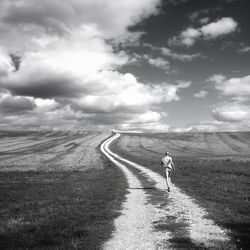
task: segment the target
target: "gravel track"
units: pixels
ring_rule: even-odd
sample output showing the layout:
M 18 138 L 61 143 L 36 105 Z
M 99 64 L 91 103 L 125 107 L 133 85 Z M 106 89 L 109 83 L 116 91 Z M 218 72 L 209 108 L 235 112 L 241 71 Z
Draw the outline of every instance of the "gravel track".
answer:
M 171 244 L 165 241 L 170 238 L 170 234 L 154 230 L 154 223 L 161 220 L 166 215 L 164 210 L 152 205 L 147 202 L 147 195 L 144 191 L 142 185 L 138 179 L 127 167 L 116 160 L 111 156 L 111 152 L 108 148 L 109 145 L 115 138 L 110 138 L 101 145 L 101 151 L 118 167 L 123 171 L 128 183 L 129 192 L 126 197 L 126 201 L 123 205 L 122 215 L 115 220 L 115 231 L 111 239 L 103 245 L 103 249 L 108 250 L 134 250 L 157 249 L 172 249 Z
M 206 218 L 208 215 L 206 211 L 198 205 L 196 201 L 182 192 L 179 188 L 172 184 L 171 192 L 168 196 L 168 207 L 163 210 L 158 207 L 147 204 L 147 197 L 143 191 L 143 189 L 130 191 L 121 216 L 115 221 L 115 226 L 116 230 L 112 238 L 104 246 L 105 249 L 172 249 L 174 247 L 170 244 L 163 246 L 161 244 L 164 240 L 170 242 L 173 235 L 165 231 L 164 236 L 158 237 L 161 242 L 156 242 L 157 238 L 152 236 L 153 226 L 150 227 L 150 223 L 154 222 L 152 215 L 141 218 L 140 216 L 147 214 L 150 206 L 152 211 L 158 211 L 161 215 L 162 220 L 164 216 L 175 218 L 175 224 L 181 223 L 186 224 L 188 235 L 192 243 L 194 243 L 198 248 L 207 249 L 236 249 L 236 247 L 230 240 L 229 236 L 230 232 L 218 226 L 211 220 Z M 120 134 L 116 134 L 103 143 L 101 147 L 102 152 L 123 171 L 128 181 L 129 187 L 136 185 L 136 186 L 141 188 L 141 185 L 139 181 L 128 169 L 124 164 L 126 164 L 139 170 L 149 181 L 153 181 L 156 188 L 165 192 L 166 188 L 165 179 L 160 175 L 152 171 L 145 167 L 123 158 L 112 152 L 108 148 L 109 144 L 120 136 Z M 137 235 L 137 229 L 142 226 L 146 229 L 141 232 L 142 235 Z M 145 243 L 145 239 L 149 245 L 145 247 L 139 248 L 140 244 Z M 157 231 L 153 233 L 157 236 Z

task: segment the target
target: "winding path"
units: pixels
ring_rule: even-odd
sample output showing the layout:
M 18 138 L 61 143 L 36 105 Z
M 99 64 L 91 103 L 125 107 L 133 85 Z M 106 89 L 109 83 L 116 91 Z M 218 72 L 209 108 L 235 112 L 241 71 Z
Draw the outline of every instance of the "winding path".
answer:
M 168 219 L 171 218 L 171 224 L 185 225 L 185 234 L 182 239 L 189 240 L 193 245 L 192 249 L 236 249 L 228 236 L 230 232 L 218 226 L 211 220 L 206 218 L 208 213 L 197 204 L 195 200 L 182 192 L 179 188 L 172 184 L 171 193 L 166 193 L 166 188 L 165 179 L 160 175 L 145 167 L 128 160 L 114 153 L 109 149 L 109 145 L 121 135 L 117 133 L 102 143 L 101 150 L 114 164 L 122 170 L 127 180 L 129 192 L 123 205 L 122 215 L 115 220 L 115 230 L 110 240 L 103 245 L 103 249 L 125 250 L 130 249 L 173 249 L 177 248 L 176 244 L 173 244 L 178 232 L 165 230 L 161 230 L 154 225 L 163 221 L 168 224 Z M 140 180 L 142 177 L 148 180 L 148 182 L 153 183 L 155 188 L 163 193 L 162 198 L 167 200 L 167 206 L 160 206 L 160 204 L 151 204 L 149 194 L 147 193 Z M 139 170 L 139 176 L 134 173 L 134 169 Z

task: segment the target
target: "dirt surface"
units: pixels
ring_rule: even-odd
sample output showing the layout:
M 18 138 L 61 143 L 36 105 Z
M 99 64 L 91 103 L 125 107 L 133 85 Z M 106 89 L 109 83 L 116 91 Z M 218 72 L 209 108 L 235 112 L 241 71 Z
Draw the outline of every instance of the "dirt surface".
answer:
M 119 167 L 124 174 L 128 183 L 129 192 L 126 197 L 126 201 L 123 205 L 122 215 L 115 220 L 115 231 L 112 238 L 104 244 L 103 249 L 115 249 L 119 250 L 126 249 L 137 249 L 141 250 L 148 249 L 156 249 L 156 245 L 158 249 L 169 249 L 171 243 L 167 242 L 168 234 L 160 231 L 153 230 L 153 223 L 159 221 L 162 217 L 166 216 L 166 212 L 161 208 L 148 203 L 148 196 L 144 190 L 138 178 L 123 164 L 118 161 L 112 156 L 112 152 L 107 148 L 114 138 L 111 138 L 102 144 L 101 149 L 104 154 L 118 167 Z
M 236 249 L 236 247 L 231 241 L 229 236 L 230 232 L 216 225 L 214 221 L 207 219 L 207 212 L 197 204 L 197 202 L 186 195 L 178 188 L 173 185 L 170 193 L 163 197 L 167 199 L 167 207 L 158 206 L 161 204 L 151 204 L 148 195 L 144 193 L 144 188 L 138 177 L 137 177 L 125 166 L 129 166 L 138 170 L 140 175 L 144 175 L 149 182 L 153 183 L 156 189 L 163 191 L 163 195 L 167 192 L 164 178 L 158 174 L 140 165 L 123 158 L 116 154 L 110 151 L 108 147 L 111 142 L 117 139 L 121 135 L 117 134 L 102 144 L 102 152 L 123 171 L 129 184 L 130 192 L 124 205 L 122 216 L 115 221 L 115 231 L 112 239 L 104 244 L 104 249 L 171 249 L 180 248 L 175 244 L 171 244 L 177 236 L 178 232 L 157 229 L 157 224 L 167 223 L 166 218 L 171 218 L 172 228 L 174 223 L 177 228 L 179 224 L 186 225 L 181 230 L 185 232 L 182 236 L 187 242 L 191 243 L 193 249 L 211 249 Z M 154 216 L 156 214 L 159 216 Z

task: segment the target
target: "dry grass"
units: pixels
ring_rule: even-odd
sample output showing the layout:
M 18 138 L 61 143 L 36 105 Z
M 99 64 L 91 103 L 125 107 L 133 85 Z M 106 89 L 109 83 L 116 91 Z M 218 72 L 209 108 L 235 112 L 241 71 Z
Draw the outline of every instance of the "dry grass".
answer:
M 96 148 L 104 139 L 108 137 L 109 133 L 93 132 L 17 132 L 2 131 L 0 134 L 1 145 L 0 146 L 0 171 L 25 171 L 29 170 L 50 171 L 59 171 L 85 170 L 89 168 L 101 166 L 100 158 Z

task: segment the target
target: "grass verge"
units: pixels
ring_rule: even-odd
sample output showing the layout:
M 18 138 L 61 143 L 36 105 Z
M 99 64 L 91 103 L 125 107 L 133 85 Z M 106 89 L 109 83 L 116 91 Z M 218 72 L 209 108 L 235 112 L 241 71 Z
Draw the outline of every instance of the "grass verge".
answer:
M 113 166 L 105 159 L 105 167 L 102 169 L 92 169 L 82 172 L 78 171 L 68 172 L 0 172 L 0 249 L 99 249 L 103 242 L 107 240 L 111 235 L 113 228 L 113 221 L 119 214 L 122 202 L 125 198 L 126 190 L 126 182 L 122 173 Z

